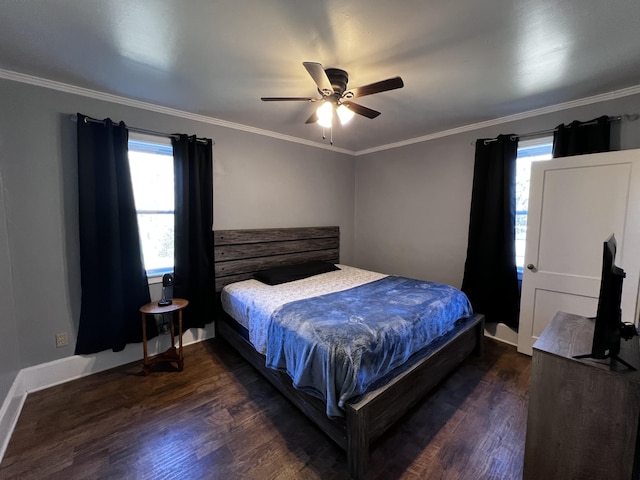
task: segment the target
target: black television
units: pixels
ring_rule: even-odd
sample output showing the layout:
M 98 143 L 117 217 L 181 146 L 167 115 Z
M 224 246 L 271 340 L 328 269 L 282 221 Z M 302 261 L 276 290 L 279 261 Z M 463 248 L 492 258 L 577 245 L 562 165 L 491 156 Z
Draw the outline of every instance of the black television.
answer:
M 591 353 L 575 357 L 578 358 L 609 359 L 619 362 L 631 369 L 636 369 L 619 357 L 621 338 L 629 339 L 636 334 L 635 325 L 623 323 L 621 317 L 621 304 L 623 281 L 625 277 L 625 273 L 623 269 L 615 265 L 617 243 L 614 234 L 611 234 L 604 243 L 601 282 L 593 336 Z

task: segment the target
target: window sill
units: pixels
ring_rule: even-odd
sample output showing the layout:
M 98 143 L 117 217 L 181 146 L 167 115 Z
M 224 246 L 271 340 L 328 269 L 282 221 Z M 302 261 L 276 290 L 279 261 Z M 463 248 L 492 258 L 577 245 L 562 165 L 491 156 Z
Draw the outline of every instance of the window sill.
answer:
M 149 285 L 162 284 L 163 275 L 167 273 L 171 273 L 173 276 L 173 272 L 169 272 L 157 273 L 149 275 L 148 276 L 148 283 Z

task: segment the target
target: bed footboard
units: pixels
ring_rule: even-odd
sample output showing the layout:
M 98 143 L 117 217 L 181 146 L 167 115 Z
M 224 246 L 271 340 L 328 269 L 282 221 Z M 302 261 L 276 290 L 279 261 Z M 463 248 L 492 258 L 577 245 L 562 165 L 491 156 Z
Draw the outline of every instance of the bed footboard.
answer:
M 257 352 L 248 341 L 239 334 L 229 323 L 234 321 L 222 312 L 223 319 L 217 322 L 217 332 L 237 350 L 248 361 L 337 444 L 346 451 L 349 473 L 352 479 L 364 479 L 368 466 L 370 445 L 458 366 L 471 354 L 480 352 L 484 331 L 484 316 L 476 315 L 460 329 L 436 342 L 420 360 L 394 377 L 386 384 L 348 403 L 345 407 L 346 415 L 345 419 L 327 417 L 324 402 L 294 388 L 289 376 L 285 373 L 267 368 L 264 356 Z
M 347 451 L 349 474 L 356 479 L 363 478 L 367 470 L 370 446 L 372 442 L 383 434 L 387 429 L 398 421 L 409 409 L 422 399 L 472 353 L 480 353 L 484 331 L 484 315 L 476 315 L 462 329 L 457 331 L 453 336 L 444 338 L 422 359 L 395 377 L 386 385 L 364 395 L 355 401 L 346 405 Z

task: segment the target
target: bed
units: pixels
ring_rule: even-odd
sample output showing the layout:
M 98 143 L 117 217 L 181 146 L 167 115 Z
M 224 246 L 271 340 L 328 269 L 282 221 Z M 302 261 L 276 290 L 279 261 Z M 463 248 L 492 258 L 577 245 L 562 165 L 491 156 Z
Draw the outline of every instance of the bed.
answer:
M 267 360 L 273 361 L 273 355 L 262 348 L 255 348 L 266 333 L 257 335 L 247 327 L 246 319 L 241 318 L 244 307 L 234 309 L 229 292 L 254 283 L 254 288 L 260 289 L 256 280 L 245 282 L 255 277 L 256 273 L 274 267 L 318 261 L 339 264 L 339 227 L 311 227 L 307 228 L 228 230 L 214 232 L 216 284 L 218 303 L 217 333 L 228 342 L 335 442 L 346 451 L 349 473 L 352 478 L 363 478 L 366 473 L 371 443 L 456 368 L 472 353 L 480 354 L 482 349 L 483 327 L 483 316 L 477 314 L 459 321 L 427 346 L 412 354 L 404 366 L 389 369 L 383 379 L 368 385 L 365 391 L 356 390 L 341 403 L 337 397 L 320 399 L 317 390 L 314 395 L 293 386 L 291 376 L 284 371 L 266 367 Z M 363 288 L 387 281 L 387 276 L 376 274 L 362 284 Z M 339 265 L 340 273 L 323 273 L 317 277 L 353 274 L 352 267 Z M 225 306 L 232 316 L 222 308 L 221 292 L 227 285 Z M 336 415 L 336 404 L 342 413 Z M 304 280 L 292 283 L 299 284 L 308 282 Z

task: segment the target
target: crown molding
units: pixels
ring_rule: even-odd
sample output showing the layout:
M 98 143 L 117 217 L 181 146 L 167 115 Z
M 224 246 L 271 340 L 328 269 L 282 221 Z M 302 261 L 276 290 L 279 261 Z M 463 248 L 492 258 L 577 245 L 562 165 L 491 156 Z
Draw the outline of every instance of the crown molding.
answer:
M 233 129 L 295 143 L 328 150 L 353 156 L 357 153 L 352 150 L 303 139 L 296 137 L 228 121 L 149 103 L 81 87 L 8 70 L 0 69 L 0 78 L 91 98 L 173 116 L 212 125 Z
M 611 100 L 637 94 L 640 94 L 640 85 L 638 85 L 606 93 L 545 107 L 521 113 L 459 127 L 427 135 L 389 144 L 379 146 L 355 152 L 355 156 L 359 156 L 377 152 L 401 147 L 462 133 L 534 117 L 555 112 Z
M 630 87 L 606 93 L 536 109 L 521 113 L 463 126 L 397 142 L 356 151 L 307 140 L 296 137 L 258 128 L 158 105 L 68 84 L 8 70 L 0 69 L 0 78 L 56 90 L 104 101 L 138 108 L 150 111 L 174 116 L 212 125 L 233 129 L 286 141 L 354 156 L 361 156 L 386 150 L 393 149 L 458 134 L 556 112 L 633 95 L 640 94 L 640 85 Z

